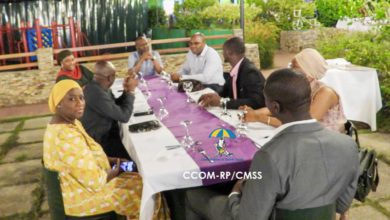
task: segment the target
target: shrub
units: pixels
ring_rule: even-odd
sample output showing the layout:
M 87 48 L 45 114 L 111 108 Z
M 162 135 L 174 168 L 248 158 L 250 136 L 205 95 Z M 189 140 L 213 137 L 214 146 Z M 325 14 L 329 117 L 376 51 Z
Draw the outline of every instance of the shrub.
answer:
M 335 26 L 338 20 L 345 17 L 351 18 L 368 17 L 368 16 L 378 20 L 382 19 L 386 19 L 387 14 L 390 6 L 390 3 L 386 0 L 369 1 L 363 0 L 346 1 L 334 0 L 316 0 L 315 3 L 318 13 L 318 19 L 323 25 L 328 27 Z
M 270 68 L 273 64 L 274 51 L 278 48 L 278 41 L 280 29 L 276 25 L 272 23 L 264 23 L 253 21 L 247 21 L 245 28 L 245 41 L 249 43 L 254 43 L 258 44 L 261 64 L 261 68 Z
M 285 30 L 292 30 L 292 22 L 294 18 L 294 9 L 301 9 L 302 17 L 309 18 L 314 17 L 315 7 L 314 3 L 307 3 L 301 0 L 270 0 L 266 1 L 260 0 L 248 0 L 247 3 L 250 4 L 254 4 L 259 6 L 262 8 L 261 19 L 262 22 L 274 22 L 280 29 Z M 310 26 L 308 24 L 304 24 L 304 29 L 306 29 Z
M 238 28 L 240 24 L 240 6 L 237 4 L 226 3 L 224 4 L 218 4 L 205 8 L 200 14 L 202 18 L 210 23 L 211 28 L 215 27 L 226 28 Z M 258 17 L 261 12 L 261 8 L 254 5 L 249 5 L 245 4 L 245 20 L 249 20 L 249 21 L 253 20 Z
M 164 9 L 160 7 L 153 6 L 148 9 L 148 19 L 149 27 L 153 28 L 154 27 L 161 27 L 166 25 L 167 21 L 167 17 L 166 17 Z
M 174 13 L 177 19 L 177 23 L 175 27 L 178 28 L 189 30 L 194 29 L 199 29 L 204 28 L 209 26 L 210 25 L 204 22 L 203 21 L 201 15 L 200 16 L 201 11 L 207 7 L 217 4 L 219 2 L 216 0 L 187 0 L 180 4 L 175 4 Z

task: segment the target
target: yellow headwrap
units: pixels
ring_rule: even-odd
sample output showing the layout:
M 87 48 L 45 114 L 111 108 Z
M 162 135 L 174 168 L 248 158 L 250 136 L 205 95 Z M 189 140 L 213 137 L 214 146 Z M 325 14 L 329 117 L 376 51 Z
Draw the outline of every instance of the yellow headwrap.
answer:
M 80 85 L 75 81 L 74 80 L 70 80 L 66 79 L 68 80 L 62 80 L 56 83 L 52 89 L 50 94 L 48 103 L 50 111 L 53 113 L 57 112 L 56 111 L 56 107 L 61 101 L 68 91 L 74 88 L 79 88 L 81 89 Z

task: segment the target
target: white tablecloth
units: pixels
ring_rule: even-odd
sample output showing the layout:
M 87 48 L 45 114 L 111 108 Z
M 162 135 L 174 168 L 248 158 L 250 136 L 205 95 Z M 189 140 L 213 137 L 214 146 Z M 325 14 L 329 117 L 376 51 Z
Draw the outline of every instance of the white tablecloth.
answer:
M 335 90 L 339 95 L 344 109 L 345 117 L 349 120 L 364 122 L 370 125 L 372 131 L 377 130 L 376 118 L 376 114 L 382 107 L 382 101 L 377 73 L 375 69 L 363 67 L 347 65 L 338 65 L 338 67 L 330 68 L 326 73 L 324 77 L 320 80 Z M 328 60 L 328 62 L 331 66 L 335 64 L 332 60 Z

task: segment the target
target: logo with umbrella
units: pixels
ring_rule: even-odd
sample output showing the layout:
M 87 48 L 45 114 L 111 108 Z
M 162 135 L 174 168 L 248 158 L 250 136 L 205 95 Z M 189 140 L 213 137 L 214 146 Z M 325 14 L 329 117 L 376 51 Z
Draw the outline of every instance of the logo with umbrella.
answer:
M 224 156 L 222 155 L 229 156 L 233 155 L 233 153 L 228 152 L 226 148 L 226 143 L 224 139 L 225 138 L 232 138 L 232 139 L 236 138 L 236 135 L 231 130 L 222 128 L 218 128 L 214 130 L 209 134 L 209 138 L 213 137 L 217 137 L 218 139 L 218 140 L 214 145 L 214 146 L 216 149 L 219 156 Z

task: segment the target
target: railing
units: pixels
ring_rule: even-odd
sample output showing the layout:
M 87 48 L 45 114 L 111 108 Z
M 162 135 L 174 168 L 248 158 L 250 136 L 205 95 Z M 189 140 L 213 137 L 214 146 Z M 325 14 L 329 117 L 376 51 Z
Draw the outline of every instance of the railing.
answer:
M 38 62 L 30 62 L 28 63 L 16 64 L 0 66 L 0 71 L 7 70 L 20 69 L 25 68 L 38 67 Z M 0 55 L 0 60 L 10 59 L 19 58 L 28 58 L 32 56 L 36 56 L 38 54 L 35 52 L 29 52 L 25 53 L 16 53 L 12 54 Z
M 58 54 L 61 50 L 69 50 L 78 53 L 88 51 L 97 51 L 107 49 L 121 48 L 126 47 L 130 47 L 135 46 L 135 42 L 126 42 L 122 43 L 117 43 L 113 44 L 99 45 L 80 47 L 57 49 L 53 50 L 54 55 Z M 107 54 L 90 56 L 80 57 L 75 58 L 77 62 L 91 62 L 101 60 L 110 60 L 127 58 L 131 52 L 124 52 L 126 53 Z M 11 70 L 24 68 L 37 67 L 39 62 L 35 62 L 33 63 L 20 64 L 12 65 L 8 65 L 0 66 L 0 71 L 5 70 Z M 151 45 L 183 42 L 187 42 L 191 39 L 189 38 L 179 38 L 169 39 L 151 40 Z M 31 52 L 27 53 L 13 54 L 4 55 L 0 55 L 0 61 L 6 59 L 26 57 L 33 56 L 37 55 L 37 52 Z M 179 48 L 163 49 L 157 50 L 160 54 L 164 54 L 179 53 L 187 52 L 189 50 L 188 46 L 183 48 Z M 206 39 L 226 39 L 232 37 L 233 35 L 228 34 L 224 35 L 206 36 Z M 222 48 L 222 45 L 215 45 L 211 47 L 218 49 Z

